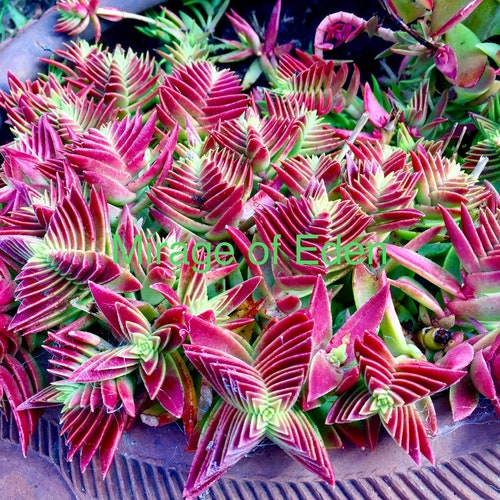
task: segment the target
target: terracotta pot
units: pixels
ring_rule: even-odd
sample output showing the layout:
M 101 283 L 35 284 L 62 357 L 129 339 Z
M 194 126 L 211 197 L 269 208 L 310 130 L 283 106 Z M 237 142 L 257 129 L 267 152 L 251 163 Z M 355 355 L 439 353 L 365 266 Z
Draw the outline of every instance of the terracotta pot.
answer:
M 388 435 L 383 435 L 375 452 L 365 451 L 349 446 L 342 450 L 331 450 L 330 455 L 338 481 L 334 488 L 319 480 L 273 445 L 262 445 L 235 466 L 211 488 L 209 498 L 224 499 L 279 499 L 384 498 L 420 499 L 425 498 L 467 498 L 496 499 L 500 489 L 500 423 L 488 401 L 467 420 L 457 423 L 452 422 L 446 397 L 436 401 L 440 430 L 438 436 L 431 440 L 436 459 L 436 467 L 425 463 L 419 469 Z M 0 420 L 0 483 L 2 487 L 2 498 L 46 498 L 50 491 L 51 500 L 70 498 L 148 499 L 153 498 L 180 499 L 193 454 L 185 452 L 186 440 L 181 429 L 175 423 L 158 429 L 138 424 L 123 437 L 115 460 L 106 479 L 101 479 L 98 461 L 95 457 L 85 473 L 80 472 L 77 457 L 70 463 L 65 462 L 65 441 L 59 436 L 57 411 L 45 413 L 31 441 L 31 447 L 27 460 L 22 457 L 20 449 L 13 446 L 17 441 L 16 425 Z

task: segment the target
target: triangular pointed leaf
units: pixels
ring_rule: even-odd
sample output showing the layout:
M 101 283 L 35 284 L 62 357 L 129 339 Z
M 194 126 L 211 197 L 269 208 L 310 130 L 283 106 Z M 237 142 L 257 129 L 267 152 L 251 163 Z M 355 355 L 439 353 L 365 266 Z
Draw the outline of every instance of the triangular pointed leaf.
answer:
M 399 446 L 403 448 L 419 466 L 421 453 L 434 465 L 434 456 L 427 437 L 426 430 L 415 407 L 409 406 L 396 407 L 391 413 L 387 421 L 382 420 L 383 425 Z
M 222 402 L 212 410 L 200 438 L 183 494 L 186 499 L 195 499 L 207 489 L 231 467 L 252 450 L 264 437 L 264 433 L 256 433 L 252 438 L 248 431 L 250 424 L 250 417 L 236 408 L 224 402 Z
M 317 475 L 323 480 L 332 485 L 335 483 L 334 472 L 327 451 L 317 429 L 303 412 L 297 409 L 293 409 L 285 413 L 279 414 L 277 426 L 272 424 L 266 434 L 274 442 L 279 445 L 281 449 L 307 469 Z
M 295 404 L 304 381 L 310 363 L 312 346 L 313 321 L 307 311 L 301 310 L 293 313 L 275 323 L 270 327 L 264 330 L 258 340 L 255 350 L 256 356 L 254 366 L 260 373 L 264 380 L 271 397 L 279 398 L 281 412 L 289 409 Z
M 253 362 L 251 354 L 251 347 L 241 336 L 234 333 L 230 330 L 223 328 L 201 318 L 194 316 L 189 316 L 186 322 L 188 334 L 192 344 L 210 347 L 217 349 L 236 357 L 249 364 Z
M 202 375 L 223 399 L 241 411 L 254 411 L 266 403 L 268 391 L 260 373 L 253 367 L 237 358 L 220 350 L 206 346 L 194 345 L 184 345 L 185 355 Z
M 130 353 L 130 346 L 124 346 L 108 350 L 101 353 L 95 354 L 84 363 L 76 370 L 74 371 L 69 380 L 75 382 L 93 383 L 116 378 L 121 377 L 133 371 L 138 367 L 139 361 L 137 356 Z

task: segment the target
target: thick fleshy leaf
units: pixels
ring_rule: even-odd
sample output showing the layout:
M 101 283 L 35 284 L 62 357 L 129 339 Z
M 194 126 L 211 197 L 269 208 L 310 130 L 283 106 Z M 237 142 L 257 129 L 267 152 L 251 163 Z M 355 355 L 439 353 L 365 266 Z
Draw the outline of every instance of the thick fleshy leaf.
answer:
M 137 336 L 138 338 L 146 337 L 151 334 L 151 326 L 144 316 L 138 309 L 127 302 L 117 302 L 115 304 L 117 316 L 121 331 L 134 341 Z
M 280 22 L 281 4 L 281 0 L 277 0 L 277 1 L 272 10 L 270 18 L 268 24 L 266 28 L 266 33 L 263 48 L 264 53 L 267 54 L 271 52 L 274 48 L 276 44 Z
M 120 340 L 128 342 L 131 340 L 127 330 L 123 330 L 118 316 L 117 303 L 127 307 L 129 306 L 129 301 L 125 298 L 106 287 L 91 281 L 88 285 L 94 299 L 100 310 L 104 316 L 114 335 Z
M 470 375 L 469 374 L 456 384 L 450 388 L 450 404 L 454 422 L 459 421 L 464 419 L 471 415 L 478 406 L 480 396 L 472 382 Z
M 312 472 L 331 485 L 335 483 L 334 472 L 327 451 L 317 429 L 305 413 L 298 409 L 293 409 L 288 412 L 279 414 L 279 425 L 271 424 L 266 434 L 272 441 L 279 445 L 281 449 L 307 469 Z
M 259 338 L 255 348 L 256 356 L 254 366 L 259 372 L 263 378 L 270 398 L 279 400 L 279 411 L 287 411 L 295 404 L 305 379 L 311 357 L 313 328 L 314 323 L 309 313 L 303 310 L 292 313 L 264 330 Z
M 476 298 L 454 299 L 447 303 L 447 307 L 450 312 L 461 318 L 471 318 L 477 321 L 486 322 L 491 322 L 495 324 L 500 320 L 500 294 L 480 296 Z
M 330 357 L 325 350 L 320 349 L 312 358 L 308 376 L 306 396 L 303 402 L 302 406 L 305 411 L 320 405 L 321 401 L 318 399 L 334 390 L 338 387 L 345 377 L 344 369 L 332 363 Z
M 242 42 L 244 47 L 248 47 L 255 55 L 263 49 L 259 36 L 249 23 L 243 18 L 233 10 L 231 8 L 230 14 L 227 14 L 227 17 L 231 23 L 235 31 Z
M 252 363 L 253 359 L 251 355 L 251 346 L 240 336 L 227 329 L 223 328 L 196 316 L 189 316 L 186 321 L 188 335 L 192 344 L 202 346 L 212 347 L 237 358 L 248 364 Z
M 425 14 L 426 8 L 430 9 L 432 8 L 433 0 L 427 0 L 412 2 L 408 2 L 405 0 L 388 0 L 387 4 L 388 3 L 395 14 L 402 19 L 405 23 L 409 24 Z
M 448 234 L 459 259 L 467 273 L 473 273 L 481 270 L 480 259 L 486 255 L 477 234 L 471 217 L 467 209 L 462 204 L 461 211 L 463 230 L 460 229 L 455 221 L 448 211 L 443 208 L 441 210 Z
M 99 4 L 99 0 L 71 0 L 67 1 L 60 1 L 57 5 L 57 10 L 60 17 L 54 31 L 67 33 L 72 36 L 77 35 L 83 32 L 87 26 L 91 23 L 95 31 L 96 42 L 100 39 L 101 31 L 100 23 L 96 13 Z
M 445 368 L 455 370 L 462 370 L 469 366 L 474 356 L 474 350 L 471 344 L 467 342 L 462 342 L 448 350 L 444 356 L 437 362 L 438 365 Z
M 73 408 L 89 408 L 93 411 L 102 408 L 111 413 L 122 407 L 130 417 L 135 417 L 137 412 L 134 399 L 135 387 L 135 382 L 133 378 L 123 374 L 124 370 L 121 365 L 128 361 L 118 357 L 117 352 L 128 347 L 111 348 L 110 344 L 95 334 L 78 330 L 72 330 L 72 327 L 85 326 L 89 319 L 84 318 L 85 321 L 79 320 L 55 332 L 49 334 L 50 342 L 45 345 L 46 350 L 53 356 L 49 361 L 50 365 L 48 371 L 58 378 L 48 389 L 39 392 L 29 399 L 29 407 L 39 407 L 52 406 L 56 404 L 63 405 L 63 413 Z M 74 375 L 78 376 L 78 370 L 83 367 L 88 362 L 87 370 L 88 378 L 94 377 L 96 381 L 92 382 L 75 382 L 68 380 Z M 103 360 L 103 365 L 108 364 L 108 368 L 99 373 L 97 364 Z
M 230 313 L 234 312 L 239 307 L 243 304 L 246 299 L 250 297 L 260 283 L 260 277 L 254 277 L 234 286 L 225 292 L 221 293 L 207 302 L 209 309 L 213 310 L 219 321 L 229 317 Z
M 251 312 L 254 302 L 251 296 L 260 281 L 259 277 L 251 278 L 235 285 L 208 299 L 211 284 L 223 279 L 236 269 L 238 265 L 236 262 L 228 263 L 234 260 L 234 251 L 226 241 L 218 245 L 213 252 L 208 243 L 203 243 L 197 251 L 197 243 L 192 238 L 187 242 L 186 255 L 180 266 L 180 274 L 177 280 L 177 286 L 175 290 L 165 283 L 155 283 L 150 287 L 162 295 L 173 305 L 183 305 L 190 314 L 201 316 L 209 315 L 214 316 L 213 322 L 225 328 L 235 330 L 254 321 L 254 317 L 250 314 L 244 316 L 243 312 L 247 307 Z M 229 246 L 230 260 L 226 261 L 220 260 L 219 249 L 226 251 Z M 214 251 L 217 257 L 208 261 Z M 234 317 L 236 310 L 238 315 Z
M 133 371 L 138 367 L 139 363 L 138 355 L 131 354 L 129 345 L 108 350 L 101 353 L 95 354 L 87 361 L 74 371 L 69 380 L 73 382 L 91 383 L 108 380 L 124 376 Z
M 408 404 L 423 398 L 423 397 L 432 395 L 452 385 L 462 378 L 466 372 L 459 370 L 452 370 L 447 368 L 443 368 L 424 361 L 416 360 L 412 360 L 405 362 L 401 361 L 396 364 L 396 372 L 391 383 L 391 391 L 399 396 Z
M 366 330 L 374 332 L 378 329 L 390 299 L 390 290 L 388 285 L 385 285 L 365 302 L 339 329 L 332 338 L 327 348 L 327 352 L 330 352 L 332 349 L 340 346 L 344 337 L 348 336 L 350 340 L 349 344 L 354 345 L 354 340 L 361 337 Z
M 185 340 L 187 333 L 184 328 L 185 324 L 185 308 L 181 306 L 169 308 L 158 317 L 153 324 L 153 336 L 160 338 L 160 347 L 163 352 L 168 353 L 176 350 Z
M 185 354 L 195 367 L 225 401 L 242 411 L 255 411 L 267 402 L 268 392 L 264 381 L 261 375 L 254 367 L 223 351 L 206 346 L 188 344 L 184 346 Z
M 471 291 L 476 294 L 498 293 L 500 289 L 499 285 L 500 281 L 500 270 L 496 271 L 484 272 L 468 274 L 468 275 L 464 277 L 464 288 L 467 292 Z
M 497 216 L 487 207 L 479 209 L 479 224 L 477 228 L 466 207 L 462 205 L 461 210 L 461 230 L 447 211 L 442 210 L 445 223 L 451 241 L 462 266 L 465 272 L 463 278 L 464 283 L 463 292 L 467 297 L 465 300 L 459 297 L 452 300 L 448 308 L 460 317 L 473 318 L 479 321 L 496 321 L 498 303 L 500 260 L 498 256 L 498 248 L 500 244 L 500 223 Z
M 250 259 L 250 251 L 251 243 L 245 234 L 237 228 L 231 227 L 227 228 L 228 232 L 238 248 L 241 252 L 247 264 L 252 276 L 261 278 L 260 285 L 261 290 L 265 293 L 270 292 L 270 291 L 267 287 L 262 269 L 260 265 L 257 265 L 255 259 Z
M 390 244 L 386 244 L 387 255 L 403 266 L 413 271 L 417 274 L 444 290 L 452 294 L 457 297 L 465 298 L 461 289 L 460 284 L 456 278 L 430 259 L 405 248 Z
M 421 420 L 417 410 L 414 406 L 403 406 L 394 408 L 387 420 L 382 419 L 383 425 L 399 446 L 403 448 L 415 462 L 418 465 L 420 465 L 420 454 L 424 455 L 434 465 L 434 457 L 427 435 L 425 427 Z
M 433 312 L 434 312 L 437 318 L 442 318 L 446 316 L 446 314 L 433 294 L 432 294 L 416 280 L 406 276 L 393 280 L 389 279 L 388 282 L 393 286 L 401 290 L 411 297 L 417 302 Z
M 485 358 L 485 354 L 483 349 L 480 349 L 475 355 L 470 368 L 470 374 L 472 382 L 479 392 L 490 400 L 497 400 L 499 396 L 494 378 L 493 378 L 490 367 Z
M 250 433 L 251 417 L 223 401 L 212 410 L 200 438 L 183 494 L 184 498 L 195 499 L 207 489 L 231 467 L 258 445 L 264 436 L 264 431 Z
M 379 128 L 383 128 L 388 124 L 390 117 L 389 113 L 387 112 L 377 100 L 369 84 L 370 83 L 365 83 L 363 98 L 364 105 L 365 109 L 369 114 L 369 119 L 371 123 L 375 126 Z
M 446 97 L 443 97 L 436 108 L 431 111 L 430 105 L 430 91 L 429 80 L 424 79 L 415 92 L 406 107 L 404 118 L 409 127 L 410 133 L 412 128 L 420 129 L 420 133 L 428 129 L 432 129 L 442 122 L 447 120 L 442 117 L 446 103 Z
M 439 36 L 447 32 L 454 26 L 468 17 L 481 2 L 483 0 L 458 0 L 451 3 L 446 0 L 433 0 L 431 20 L 431 31 L 430 35 L 434 37 Z
M 314 320 L 314 325 L 312 338 L 313 342 L 313 351 L 315 350 L 320 346 L 325 346 L 330 339 L 332 327 L 332 319 L 330 301 L 325 283 L 320 277 L 317 277 L 315 285 L 311 296 L 309 310 L 311 316 Z
M 106 413 L 102 410 L 95 413 L 89 406 L 83 409 L 76 407 L 62 414 L 60 422 L 60 432 L 66 434 L 66 441 L 69 447 L 67 458 L 71 460 L 76 453 L 81 450 L 86 444 L 86 455 L 81 464 L 81 468 L 85 469 L 93 456 L 97 451 L 101 439 L 89 440 L 96 431 L 99 431 L 102 424 L 106 425 Z
M 164 408 L 172 415 L 177 418 L 182 417 L 184 402 L 184 394 L 183 385 L 180 379 L 180 375 L 175 362 L 171 356 L 167 355 L 160 355 L 160 366 L 156 368 L 152 376 L 147 376 L 141 367 L 141 377 L 145 385 L 151 399 L 157 399 Z
M 123 434 L 131 425 L 132 419 L 123 411 L 119 411 L 115 418 L 110 418 L 115 415 L 111 414 L 107 417 L 108 423 L 105 433 L 103 435 L 99 450 L 99 456 L 101 468 L 101 475 L 105 478 L 113 462 L 120 442 Z
M 137 415 L 137 409 L 135 405 L 134 396 L 135 385 L 131 377 L 121 377 L 115 381 L 116 387 L 119 398 L 123 405 L 124 410 L 129 416 L 134 417 Z

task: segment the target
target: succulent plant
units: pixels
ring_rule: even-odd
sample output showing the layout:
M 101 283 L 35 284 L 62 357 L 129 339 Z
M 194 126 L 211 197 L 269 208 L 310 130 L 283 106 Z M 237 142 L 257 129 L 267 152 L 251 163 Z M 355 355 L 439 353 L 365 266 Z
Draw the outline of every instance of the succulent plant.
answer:
M 136 19 L 149 25 L 142 30 L 163 45 L 155 57 L 83 41 L 73 41 L 47 61 L 50 72 L 29 83 L 9 75 L 10 90 L 0 96 L 14 138 L 0 147 L 3 158 L 0 175 L 0 409 L 16 421 L 24 454 L 43 407 L 61 406 L 61 433 L 67 437 L 69 459 L 79 452 L 83 470 L 98 452 L 103 476 L 108 472 L 122 436 L 138 419 L 151 426 L 180 421 L 195 457 L 183 494 L 189 499 L 201 494 L 266 438 L 317 476 L 333 485 L 334 473 L 327 446 L 340 446 L 344 438 L 375 449 L 381 427 L 419 464 L 422 456 L 434 462 L 430 439 L 438 430 L 431 396 L 448 389 L 454 419 L 466 418 L 476 408 L 480 395 L 490 400 L 500 416 L 500 196 L 498 192 L 498 61 L 495 57 L 494 28 L 482 23 L 476 11 L 485 8 L 481 2 L 454 2 L 450 12 L 442 1 L 383 1 L 401 28 L 399 32 L 345 13 L 330 14 L 317 30 L 314 55 L 277 42 L 281 3 L 277 1 L 263 37 L 234 10 L 227 15 L 240 40 L 217 40 L 215 29 L 229 2 L 189 2 L 193 15 L 162 10 Z M 392 52 L 405 54 L 399 70 L 364 83 L 355 64 L 328 59 L 328 51 L 364 32 L 389 40 Z M 62 18 L 56 28 L 76 35 L 92 23 L 98 40 L 101 19 L 117 21 L 128 14 L 99 6 L 99 1 L 58 1 Z M 239 75 L 223 65 L 236 61 L 249 63 Z

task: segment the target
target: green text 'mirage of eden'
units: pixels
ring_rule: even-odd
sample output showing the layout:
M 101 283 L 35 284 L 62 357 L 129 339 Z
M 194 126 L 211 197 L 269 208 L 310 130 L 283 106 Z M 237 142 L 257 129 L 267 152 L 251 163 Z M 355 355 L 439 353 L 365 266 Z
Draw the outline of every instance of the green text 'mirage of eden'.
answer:
M 142 265 L 144 250 L 146 254 L 146 264 L 160 263 L 160 252 L 162 248 L 169 248 L 169 262 L 176 265 L 193 263 L 192 267 L 195 272 L 204 273 L 208 272 L 213 261 L 220 265 L 227 265 L 235 262 L 235 248 L 230 242 L 219 242 L 215 247 L 209 242 L 196 242 L 190 247 L 187 242 L 159 241 L 153 238 L 146 240 L 146 249 L 143 248 L 143 240 L 138 234 L 134 239 L 130 251 L 127 252 L 119 235 L 115 234 L 113 238 L 113 263 L 119 263 L 119 251 L 126 265 L 130 264 L 135 255 L 139 264 Z M 387 259 L 385 243 L 381 242 L 368 242 L 366 249 L 361 243 L 353 242 L 343 245 L 339 236 L 333 241 L 326 242 L 319 251 L 318 245 L 312 246 L 318 235 L 296 235 L 296 263 L 304 265 L 319 265 L 321 261 L 326 265 L 337 265 L 344 262 L 351 266 L 362 263 L 366 254 L 371 265 L 375 248 L 379 248 L 378 263 L 385 264 Z M 250 244 L 248 260 L 255 265 L 262 265 L 270 261 L 277 265 L 281 235 L 275 235 L 270 247 L 259 240 Z M 335 258 L 328 254 L 335 249 Z M 311 252 L 315 252 L 315 259 L 311 258 Z M 302 256 L 307 253 L 307 259 Z
M 367 254 L 368 260 L 368 264 L 373 264 L 373 252 L 375 248 L 380 248 L 380 253 L 377 260 L 383 265 L 387 262 L 386 247 L 384 242 L 368 242 L 366 249 L 361 243 L 354 241 L 346 244 L 342 244 L 340 236 L 337 236 L 336 241 L 330 241 L 325 243 L 321 248 L 321 261 L 327 265 L 339 265 L 344 261 L 350 265 L 357 265 L 364 261 L 365 254 Z M 317 246 L 306 246 L 307 242 L 302 240 L 311 240 L 313 241 L 318 239 L 318 235 L 297 235 L 296 240 L 296 263 L 306 265 L 319 265 L 320 261 L 313 259 L 301 259 L 302 252 L 312 252 L 317 251 Z M 328 255 L 330 250 L 335 248 L 335 259 Z M 354 259 L 351 257 L 359 257 Z

